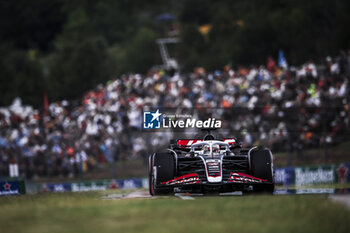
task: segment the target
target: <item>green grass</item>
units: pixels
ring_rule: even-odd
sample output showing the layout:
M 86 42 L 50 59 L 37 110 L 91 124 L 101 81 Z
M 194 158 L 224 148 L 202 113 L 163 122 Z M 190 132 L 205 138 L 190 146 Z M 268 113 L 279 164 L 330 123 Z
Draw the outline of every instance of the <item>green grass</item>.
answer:
M 291 162 L 293 166 L 316 165 L 322 165 L 325 163 L 324 158 L 324 150 L 321 146 L 321 148 L 311 149 L 307 149 L 303 150 L 299 158 L 296 152 L 292 153 L 291 158 Z M 341 143 L 335 146 L 328 146 L 328 164 L 336 164 L 344 162 L 350 162 L 350 157 L 348 152 L 350 151 L 350 141 L 346 141 L 348 142 Z M 274 164 L 276 167 L 287 166 L 287 152 L 279 152 L 274 154 Z
M 197 197 L 193 200 L 182 200 L 176 197 L 149 199 L 111 200 L 101 200 L 102 192 L 87 192 L 81 193 L 44 194 L 0 198 L 1 213 L 0 218 L 0 233 L 15 232 L 38 233 L 72 232 L 77 233 L 82 232 L 86 233 L 109 232 L 150 232 L 154 233 L 175 232 L 237 232 L 241 233 L 248 232 L 264 232 L 268 233 L 275 232 L 322 232 L 350 232 L 350 211 L 343 206 L 329 201 L 326 195 L 264 196 L 240 196 L 220 197 L 216 196 L 202 197 Z

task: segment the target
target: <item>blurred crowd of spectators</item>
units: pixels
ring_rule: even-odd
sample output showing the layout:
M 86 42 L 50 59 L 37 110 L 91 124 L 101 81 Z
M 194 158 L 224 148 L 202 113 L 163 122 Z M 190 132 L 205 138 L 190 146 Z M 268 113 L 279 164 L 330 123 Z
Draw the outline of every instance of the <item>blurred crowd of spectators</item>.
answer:
M 325 143 L 335 144 L 349 139 L 349 98 L 350 56 L 343 54 L 336 58 L 327 57 L 323 64 L 316 65 L 311 60 L 300 67 L 280 68 L 270 57 L 266 66 L 238 67 L 234 69 L 227 66 L 221 71 L 207 73 L 204 68 L 196 68 L 192 73 L 182 74 L 175 72 L 166 72 L 162 70 L 150 71 L 147 75 L 131 74 L 125 75 L 104 85 L 100 85 L 85 94 L 77 107 L 67 101 L 54 102 L 41 112 L 29 106 L 23 106 L 20 99 L 16 99 L 10 107 L 0 108 L 0 176 L 7 176 L 9 163 L 18 163 L 21 176 L 29 178 L 58 176 L 73 177 L 101 165 L 122 159 L 145 158 L 147 154 L 161 146 L 167 145 L 172 137 L 172 132 L 161 131 L 149 133 L 142 132 L 142 112 L 147 106 L 153 109 L 171 108 L 176 113 L 191 113 L 193 117 L 206 119 L 211 116 L 223 121 L 222 135 L 226 136 L 237 136 L 246 147 L 257 143 L 269 146 L 275 151 L 282 150 L 300 151 L 305 148 L 320 146 Z

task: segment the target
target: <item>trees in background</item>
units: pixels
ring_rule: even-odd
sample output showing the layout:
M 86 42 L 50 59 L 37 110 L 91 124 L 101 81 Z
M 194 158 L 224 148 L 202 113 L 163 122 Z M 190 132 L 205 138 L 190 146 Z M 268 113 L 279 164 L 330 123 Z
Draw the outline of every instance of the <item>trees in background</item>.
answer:
M 162 63 L 155 41 L 157 37 L 164 36 L 164 28 L 173 24 L 179 27 L 182 42 L 176 46 L 176 56 L 183 71 L 190 71 L 196 66 L 203 66 L 209 70 L 220 69 L 227 64 L 238 65 L 265 64 L 267 55 L 277 56 L 278 49 L 283 49 L 290 64 L 299 64 L 309 59 L 316 59 L 338 54 L 340 49 L 350 49 L 350 3 L 345 0 L 312 0 L 308 1 L 296 0 L 264 0 L 237 1 L 223 0 L 173 0 L 169 1 L 155 0 L 148 1 L 134 0 L 71 0 L 34 0 L 30 1 L 15 0 L 13 1 L 1 1 L 0 12 L 1 21 L 0 26 L 0 88 L 1 94 L 0 105 L 8 105 L 17 96 L 22 96 L 23 102 L 40 107 L 43 102 L 43 92 L 48 91 L 50 100 L 75 99 L 87 90 L 99 83 L 103 83 L 125 72 L 139 72 L 144 73 L 153 65 Z M 171 13 L 177 17 L 176 21 L 169 24 L 157 20 L 157 16 L 163 13 Z
M 267 56 L 271 55 L 276 57 L 279 49 L 283 49 L 290 63 L 298 65 L 310 59 L 318 59 L 325 56 L 339 54 L 340 49 L 350 49 L 350 19 L 349 15 L 350 5 L 349 1 L 313 0 L 307 1 L 297 0 L 293 1 L 287 0 L 277 1 L 273 0 L 229 1 L 193 0 L 195 1 L 184 1 L 184 7 L 180 15 L 184 41 L 183 53 L 189 53 L 191 56 L 184 56 L 183 64 L 192 64 L 194 58 L 205 67 L 212 69 L 220 69 L 224 63 L 241 64 L 265 64 Z M 202 39 L 198 39 L 198 31 L 196 27 L 202 25 L 210 25 L 210 29 Z M 189 48 L 193 51 L 186 52 Z M 217 59 L 209 59 L 213 57 Z

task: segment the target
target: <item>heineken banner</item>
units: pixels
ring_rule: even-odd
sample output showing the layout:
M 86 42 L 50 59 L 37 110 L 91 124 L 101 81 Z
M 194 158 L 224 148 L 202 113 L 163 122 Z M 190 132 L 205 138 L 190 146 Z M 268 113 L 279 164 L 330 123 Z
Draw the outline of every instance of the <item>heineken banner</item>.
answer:
M 335 175 L 334 168 L 331 166 L 322 166 L 317 167 L 306 167 L 300 168 L 302 167 L 296 167 L 295 170 L 295 185 L 299 186 L 304 185 L 314 184 L 323 183 L 334 183 L 335 181 Z
M 69 183 L 56 183 L 52 184 L 43 184 L 40 190 L 43 192 L 62 192 L 71 191 L 71 184 Z
M 95 181 L 81 182 L 71 183 L 71 191 L 75 192 L 84 191 L 91 191 L 106 190 L 108 187 L 110 181 L 100 180 L 102 181 Z
M 285 168 L 276 168 L 275 171 L 275 182 L 276 184 L 280 184 L 289 185 L 294 184 L 295 176 L 295 174 L 294 167 L 287 167 Z
M 20 180 L 11 180 L 9 181 L 1 181 L 0 184 L 0 196 L 11 195 L 25 194 L 25 185 L 24 181 Z
M 143 179 L 139 178 L 134 179 L 123 179 L 101 180 L 89 181 L 66 183 L 48 183 L 40 185 L 39 190 L 42 192 L 65 192 L 70 191 L 74 192 L 87 191 L 94 191 L 112 189 L 124 189 L 141 188 L 144 184 Z
M 314 184 L 331 183 L 338 183 L 336 182 L 343 183 L 350 182 L 350 164 L 345 164 L 343 163 L 339 165 L 315 166 L 296 167 L 276 168 L 275 171 L 275 180 L 276 184 L 290 185 L 294 184 L 298 186 Z

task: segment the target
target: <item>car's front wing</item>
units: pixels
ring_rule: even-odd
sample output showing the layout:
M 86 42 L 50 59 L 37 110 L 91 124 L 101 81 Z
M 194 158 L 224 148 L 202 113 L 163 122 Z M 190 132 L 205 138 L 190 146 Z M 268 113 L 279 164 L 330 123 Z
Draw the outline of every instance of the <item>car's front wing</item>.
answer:
M 161 183 L 162 186 L 172 186 L 176 187 L 181 186 L 197 184 L 208 185 L 216 185 L 231 184 L 235 183 L 236 184 L 248 184 L 246 185 L 255 184 L 268 184 L 272 183 L 268 181 L 267 180 L 255 177 L 248 174 L 235 172 L 231 172 L 228 177 L 227 179 L 223 180 L 220 182 L 209 182 L 206 180 L 201 180 L 198 174 L 196 173 L 187 174 Z

